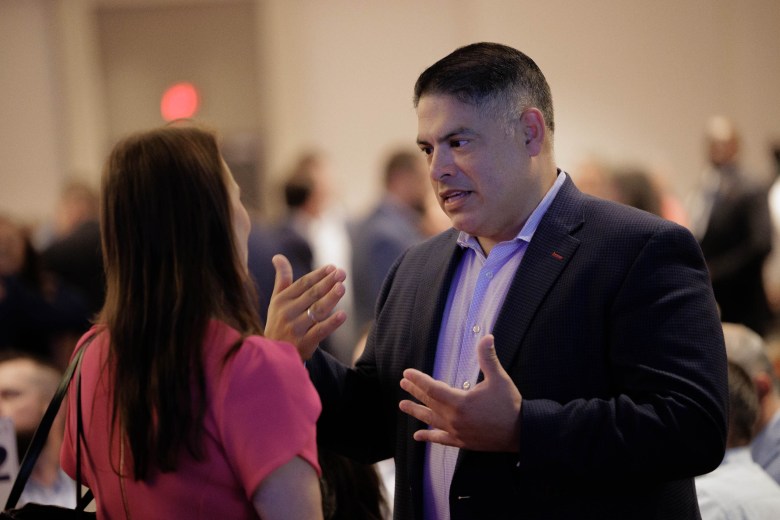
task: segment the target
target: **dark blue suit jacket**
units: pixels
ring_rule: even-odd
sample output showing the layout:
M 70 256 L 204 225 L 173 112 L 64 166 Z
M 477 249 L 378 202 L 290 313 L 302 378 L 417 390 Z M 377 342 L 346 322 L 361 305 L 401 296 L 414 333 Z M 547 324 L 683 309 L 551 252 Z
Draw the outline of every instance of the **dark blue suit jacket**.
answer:
M 727 377 L 722 331 L 702 254 L 692 235 L 680 226 L 631 208 L 583 195 L 568 178 L 539 226 L 515 276 L 493 331 L 499 359 L 523 395 L 519 454 L 461 451 L 449 494 L 452 519 L 699 519 L 693 476 L 715 469 L 723 457 L 726 437 Z M 368 461 L 396 456 L 395 519 L 422 519 L 422 476 L 425 447 L 411 438 L 424 424 L 398 411 L 398 401 L 410 397 L 398 387 L 404 369 L 411 366 L 432 374 L 438 335 L 451 280 L 462 253 L 456 243 L 457 231 L 451 230 L 409 250 L 391 270 L 377 304 L 376 321 L 365 352 L 354 369 L 348 369 L 318 350 L 308 365 L 324 405 L 318 428 L 321 441 L 348 455 Z

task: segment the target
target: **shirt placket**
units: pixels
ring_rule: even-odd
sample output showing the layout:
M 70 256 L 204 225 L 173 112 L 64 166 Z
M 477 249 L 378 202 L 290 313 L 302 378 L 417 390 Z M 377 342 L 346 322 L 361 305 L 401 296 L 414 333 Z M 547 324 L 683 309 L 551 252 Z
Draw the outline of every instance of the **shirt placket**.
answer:
M 468 391 L 475 386 L 479 373 L 479 366 L 476 351 L 477 344 L 481 337 L 489 333 L 489 324 L 485 321 L 484 302 L 496 273 L 506 262 L 516 248 L 515 244 L 506 244 L 507 247 L 496 247 L 488 258 L 481 257 L 483 264 L 479 272 L 465 323 L 463 325 L 459 355 L 454 380 L 450 382 L 451 386 Z M 445 465 L 451 466 L 447 468 L 450 473 L 454 472 L 455 459 L 445 459 Z

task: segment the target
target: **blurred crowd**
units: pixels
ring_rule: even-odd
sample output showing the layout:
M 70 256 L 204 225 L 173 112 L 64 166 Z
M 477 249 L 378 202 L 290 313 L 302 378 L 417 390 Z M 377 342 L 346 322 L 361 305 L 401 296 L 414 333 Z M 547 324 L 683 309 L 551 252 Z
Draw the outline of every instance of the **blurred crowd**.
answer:
M 743 324 L 771 342 L 773 348 L 780 330 L 780 243 L 780 158 L 780 145 L 772 149 L 776 170 L 768 183 L 742 167 L 739 160 L 740 134 L 732 121 L 722 116 L 714 116 L 706 123 L 705 136 L 706 165 L 696 178 L 693 188 L 688 193 L 680 195 L 670 188 L 666 177 L 641 164 L 615 164 L 593 157 L 583 160 L 571 174 L 580 189 L 595 196 L 620 202 L 655 214 L 689 228 L 698 240 L 707 263 L 716 299 L 720 309 L 722 321 Z
M 261 316 L 265 313 L 273 286 L 272 255 L 283 253 L 291 260 L 295 278 L 327 263 L 345 267 L 349 275 L 348 293 L 340 305 L 350 316 L 349 324 L 339 329 L 326 348 L 347 363 L 368 323 L 384 277 L 396 258 L 410 246 L 448 228 L 450 223 L 438 206 L 428 182 L 425 161 L 416 149 L 392 151 L 385 159 L 379 200 L 365 215 L 347 215 L 339 197 L 327 155 L 316 151 L 304 151 L 293 161 L 276 190 L 285 203 L 285 211 L 276 219 L 253 218 L 249 250 L 249 268 L 257 283 Z M 780 231 L 780 182 L 764 183 L 741 168 L 739 161 L 740 136 L 732 122 L 724 117 L 712 117 L 705 131 L 707 164 L 688 193 L 680 195 L 671 188 L 667 177 L 640 163 L 614 163 L 594 157 L 584 158 L 569 171 L 579 188 L 589 194 L 642 209 L 688 227 L 698 239 L 708 265 L 723 321 L 744 324 L 772 342 L 777 335 L 780 304 Z M 96 188 L 83 181 L 70 181 L 63 187 L 60 199 L 47 220 L 32 225 L 0 211 L 0 350 L 33 353 L 63 367 L 75 343 L 102 305 L 104 291 Z M 773 151 L 777 164 L 776 178 L 780 178 L 780 146 Z
M 780 424 L 780 322 L 780 146 L 773 151 L 777 164 L 776 181 L 768 185 L 742 169 L 739 160 L 740 138 L 737 127 L 727 118 L 713 117 L 705 127 L 706 165 L 689 194 L 674 193 L 664 176 L 641 164 L 615 164 L 595 158 L 585 159 L 568 172 L 583 192 L 643 209 L 688 227 L 700 242 L 723 321 L 745 327 L 768 365 L 743 367 L 750 378 L 768 378 L 758 399 L 765 408 L 761 425 Z M 417 149 L 400 149 L 385 157 L 383 171 L 376 172 L 381 181 L 381 197 L 368 213 L 359 216 L 347 215 L 340 203 L 327 156 L 319 152 L 303 152 L 291 165 L 277 191 L 286 204 L 284 214 L 274 220 L 254 218 L 249 241 L 249 269 L 257 285 L 261 317 L 265 317 L 274 283 L 273 254 L 282 253 L 292 262 L 294 279 L 322 265 L 333 264 L 346 268 L 348 292 L 338 306 L 347 312 L 350 320 L 321 346 L 348 365 L 356 359 L 372 319 L 374 304 L 390 267 L 407 248 L 450 227 L 449 221 L 440 209 L 430 187 L 424 156 Z M 96 188 L 75 180 L 65 185 L 49 220 L 33 226 L 0 211 L 0 352 L 9 360 L 40 368 L 48 374 L 65 367 L 77 340 L 87 329 L 104 301 L 104 284 Z M 324 489 L 326 518 L 381 518 L 392 505 L 393 477 L 392 463 L 368 468 L 322 451 L 324 477 L 332 483 Z M 0 370 L 0 390 L 18 383 L 11 377 L 20 370 Z M 362 491 L 351 492 L 350 498 L 339 496 L 347 486 L 341 480 L 366 484 Z M 39 400 L 46 403 L 54 391 L 49 381 Z M 48 473 L 47 483 L 60 486 L 60 472 Z M 5 393 L 1 395 L 0 414 L 8 416 Z M 753 431 L 743 439 L 740 447 L 751 443 Z M 17 425 L 26 436 L 30 426 Z M 780 482 L 780 471 L 771 475 Z M 26 441 L 19 437 L 21 451 Z
M 87 328 L 91 318 L 101 307 L 104 293 L 100 243 L 97 196 L 93 188 L 83 182 L 73 182 L 64 187 L 61 198 L 51 221 L 34 229 L 10 215 L 0 214 L 0 350 L 29 353 L 50 361 L 64 369 L 76 340 Z

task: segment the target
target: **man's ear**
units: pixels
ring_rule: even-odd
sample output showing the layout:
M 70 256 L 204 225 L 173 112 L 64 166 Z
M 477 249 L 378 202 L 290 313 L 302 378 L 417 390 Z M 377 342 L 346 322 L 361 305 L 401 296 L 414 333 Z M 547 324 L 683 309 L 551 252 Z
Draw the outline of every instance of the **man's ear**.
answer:
M 768 374 L 762 372 L 757 374 L 754 378 L 754 382 L 758 395 L 760 403 L 768 394 L 772 392 L 772 386 L 773 384 L 771 378 Z
M 544 117 L 540 110 L 532 107 L 525 110 L 522 114 L 518 121 L 519 128 L 516 129 L 520 132 L 519 137 L 523 142 L 527 151 L 530 156 L 535 156 L 540 154 L 543 149 L 546 136 L 546 130 Z

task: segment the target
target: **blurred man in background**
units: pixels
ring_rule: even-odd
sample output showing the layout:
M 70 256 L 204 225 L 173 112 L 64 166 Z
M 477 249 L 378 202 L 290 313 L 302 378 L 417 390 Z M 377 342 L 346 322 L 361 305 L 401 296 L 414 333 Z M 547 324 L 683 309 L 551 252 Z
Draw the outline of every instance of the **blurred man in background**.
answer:
M 29 355 L 6 353 L 0 359 L 0 416 L 10 417 L 14 424 L 17 440 L 17 449 L 20 461 L 30 445 L 33 435 L 45 412 L 62 376 L 56 368 Z M 52 426 L 48 440 L 39 457 L 19 501 L 19 506 L 29 502 L 58 505 L 71 508 L 76 506 L 75 483 L 61 470 L 59 463 L 59 456 L 64 430 L 63 415 L 59 415 Z
M 419 152 L 402 150 L 393 153 L 386 162 L 384 173 L 384 193 L 380 202 L 367 217 L 355 225 L 353 235 L 351 284 L 354 288 L 356 325 L 361 329 L 372 319 L 376 299 L 386 276 L 395 260 L 411 246 L 423 240 L 422 219 L 426 209 L 426 201 L 429 190 L 426 165 Z
M 709 165 L 703 174 L 700 186 L 691 200 L 691 215 L 693 230 L 699 241 L 710 272 L 714 293 L 720 308 L 723 322 L 743 323 L 763 336 L 767 333 L 772 319 L 764 286 L 763 267 L 772 247 L 772 231 L 766 189 L 748 178 L 738 164 L 740 137 L 732 121 L 721 116 L 711 118 L 706 129 L 706 137 Z

